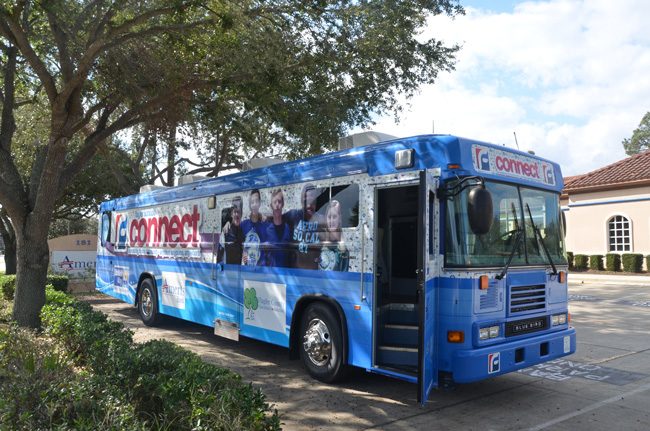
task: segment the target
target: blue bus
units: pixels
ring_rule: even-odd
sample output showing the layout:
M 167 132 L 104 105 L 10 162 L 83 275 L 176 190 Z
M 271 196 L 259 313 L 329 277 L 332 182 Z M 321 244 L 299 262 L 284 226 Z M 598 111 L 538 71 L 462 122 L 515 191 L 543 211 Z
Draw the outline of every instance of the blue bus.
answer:
M 425 403 L 433 387 L 472 382 L 517 370 L 574 353 L 576 346 L 575 330 L 569 324 L 564 223 L 558 202 L 563 183 L 559 165 L 525 152 L 449 135 L 427 135 L 387 141 L 115 199 L 100 205 L 96 289 L 135 306 L 146 325 L 155 325 L 163 314 L 210 326 L 217 335 L 236 340 L 243 336 L 287 347 L 292 358 L 301 359 L 310 376 L 325 382 L 341 380 L 352 366 L 418 384 L 418 401 Z

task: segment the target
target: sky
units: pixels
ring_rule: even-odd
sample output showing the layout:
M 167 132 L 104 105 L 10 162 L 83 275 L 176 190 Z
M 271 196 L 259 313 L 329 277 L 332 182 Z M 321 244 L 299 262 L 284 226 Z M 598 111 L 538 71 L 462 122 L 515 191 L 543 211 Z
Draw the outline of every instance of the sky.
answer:
M 564 176 L 585 173 L 626 157 L 621 141 L 630 137 L 645 113 L 650 111 L 650 31 L 648 27 L 650 0 L 560 0 L 538 1 L 490 0 L 460 0 L 467 13 L 454 19 L 443 16 L 432 17 L 422 35 L 460 46 L 455 71 L 440 74 L 435 84 L 422 87 L 418 95 L 404 102 L 408 104 L 397 123 L 392 115 L 377 118 L 373 130 L 401 137 L 434 132 L 452 134 L 516 148 L 515 132 L 519 148 L 560 163 Z

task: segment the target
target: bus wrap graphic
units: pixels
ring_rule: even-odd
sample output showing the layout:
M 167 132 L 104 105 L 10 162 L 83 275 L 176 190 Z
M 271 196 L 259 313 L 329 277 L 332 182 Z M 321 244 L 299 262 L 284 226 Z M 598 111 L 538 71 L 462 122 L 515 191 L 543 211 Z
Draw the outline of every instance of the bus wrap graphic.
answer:
M 553 166 L 549 163 L 534 158 L 511 152 L 475 144 L 472 147 L 472 160 L 474 167 L 477 171 L 503 175 L 511 177 L 520 178 L 549 185 L 555 185 L 555 176 Z
M 254 320 L 254 311 L 258 309 L 258 301 L 255 288 L 246 288 L 244 291 L 244 307 L 248 310 L 246 313 L 246 320 Z

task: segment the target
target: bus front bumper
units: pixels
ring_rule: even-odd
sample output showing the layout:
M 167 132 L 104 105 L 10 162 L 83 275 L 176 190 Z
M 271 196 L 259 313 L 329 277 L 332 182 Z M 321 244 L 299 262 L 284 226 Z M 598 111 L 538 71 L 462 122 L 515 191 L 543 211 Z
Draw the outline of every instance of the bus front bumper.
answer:
M 468 383 L 508 373 L 572 354 L 576 349 L 576 332 L 572 326 L 565 330 L 477 349 L 456 351 L 453 355 L 452 370 L 454 383 Z

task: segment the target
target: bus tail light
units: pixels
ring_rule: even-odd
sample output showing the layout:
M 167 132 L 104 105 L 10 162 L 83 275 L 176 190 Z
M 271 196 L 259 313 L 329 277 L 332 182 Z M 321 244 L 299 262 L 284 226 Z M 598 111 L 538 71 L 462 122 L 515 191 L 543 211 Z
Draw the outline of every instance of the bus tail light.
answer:
M 462 331 L 448 331 L 447 336 L 447 338 L 448 342 L 453 343 L 463 343 L 464 341 L 464 332 Z
M 565 283 L 567 279 L 565 271 L 560 271 L 559 274 L 559 282 L 561 283 Z
M 479 279 L 479 288 L 482 290 L 487 290 L 489 287 L 489 280 L 487 275 L 481 275 Z

